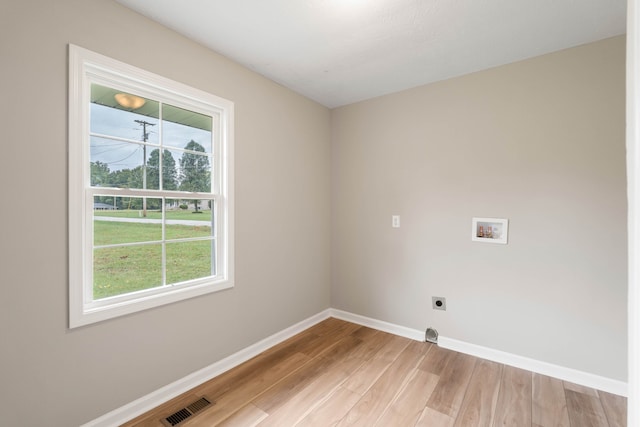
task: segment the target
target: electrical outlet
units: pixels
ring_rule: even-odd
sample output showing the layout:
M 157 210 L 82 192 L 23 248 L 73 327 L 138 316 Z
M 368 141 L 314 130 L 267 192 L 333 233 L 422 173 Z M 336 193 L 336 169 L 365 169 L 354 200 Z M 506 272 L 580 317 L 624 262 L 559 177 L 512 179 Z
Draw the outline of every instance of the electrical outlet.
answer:
M 432 307 L 433 309 L 446 311 L 446 298 L 442 297 L 432 297 Z
M 399 228 L 400 226 L 400 216 L 398 215 L 392 215 L 392 227 L 395 228 Z

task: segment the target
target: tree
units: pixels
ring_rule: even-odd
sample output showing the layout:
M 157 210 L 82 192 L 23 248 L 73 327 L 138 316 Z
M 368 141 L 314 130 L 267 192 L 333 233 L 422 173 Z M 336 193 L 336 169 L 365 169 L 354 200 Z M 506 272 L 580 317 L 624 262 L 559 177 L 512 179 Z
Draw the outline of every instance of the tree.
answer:
M 178 175 L 177 177 L 176 163 L 170 151 L 164 150 L 162 154 L 162 184 L 164 190 L 176 190 L 178 185 L 177 181 Z M 151 151 L 147 164 L 147 188 L 155 189 L 159 189 L 159 166 L 160 162 L 159 157 L 160 149 L 155 149 Z
M 185 151 L 180 160 L 180 190 L 184 191 L 199 192 L 209 192 L 211 189 L 211 182 L 209 158 L 205 153 L 204 147 L 195 141 L 191 140 L 185 147 Z M 199 206 L 199 200 L 194 200 L 195 211 L 198 212 Z M 197 154 L 200 152 L 204 154 Z
M 109 182 L 109 178 L 110 170 L 108 164 L 100 161 L 90 162 L 91 176 L 91 185 L 94 186 L 103 187 L 108 186 Z
M 91 186 L 102 187 L 106 187 L 110 186 L 109 175 L 110 177 L 110 170 L 108 164 L 100 161 L 90 162 L 91 182 Z M 113 205 L 113 197 L 109 196 L 94 196 L 94 202 L 103 203 Z
M 138 166 L 132 169 L 123 169 L 111 172 L 109 176 L 109 186 L 119 188 L 134 188 L 141 189 L 143 180 L 142 181 L 143 166 Z
M 123 170 L 118 170 L 110 172 L 109 177 L 109 183 L 110 187 L 121 188 L 128 188 L 128 182 L 130 174 L 130 169 L 125 169 Z

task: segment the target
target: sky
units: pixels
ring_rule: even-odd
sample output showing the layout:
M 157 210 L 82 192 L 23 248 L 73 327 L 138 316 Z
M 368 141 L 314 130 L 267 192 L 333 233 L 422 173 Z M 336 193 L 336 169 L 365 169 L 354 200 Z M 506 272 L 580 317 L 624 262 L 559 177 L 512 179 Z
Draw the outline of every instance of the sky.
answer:
M 133 120 L 140 120 L 155 124 L 155 126 L 147 125 L 148 142 L 155 145 L 147 147 L 147 159 L 152 149 L 159 148 L 160 140 L 160 134 L 162 131 L 163 149 L 170 149 L 179 169 L 179 160 L 182 156 L 181 150 L 191 139 L 202 145 L 207 153 L 211 153 L 211 132 L 166 121 L 163 121 L 161 131 L 159 120 L 155 118 L 92 103 L 90 112 L 91 132 L 106 135 L 138 141 L 143 141 L 143 126 Z M 91 136 L 91 144 L 90 161 L 94 162 L 98 161 L 108 164 L 111 171 L 126 169 L 132 169 L 143 164 L 143 145 L 133 142 L 128 142 Z

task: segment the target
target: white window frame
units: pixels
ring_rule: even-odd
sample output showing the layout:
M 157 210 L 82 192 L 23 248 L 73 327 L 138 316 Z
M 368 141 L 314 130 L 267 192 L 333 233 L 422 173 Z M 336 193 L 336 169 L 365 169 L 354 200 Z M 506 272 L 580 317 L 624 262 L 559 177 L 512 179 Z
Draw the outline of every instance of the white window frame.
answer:
M 234 104 L 230 101 L 132 66 L 74 45 L 69 45 L 69 151 L 68 155 L 69 205 L 69 327 L 73 328 L 206 294 L 234 287 L 233 160 L 233 122 Z M 216 275 L 212 278 L 197 279 L 178 286 L 169 285 L 93 301 L 92 265 L 93 253 L 93 196 L 96 188 L 91 189 L 89 141 L 90 130 L 89 115 L 91 83 L 105 84 L 110 82 L 143 96 L 213 117 L 215 127 L 216 121 L 220 132 L 214 139 L 220 141 L 213 148 L 215 178 L 211 193 L 187 193 L 190 198 L 207 197 L 215 200 L 217 212 L 214 223 L 216 247 Z M 158 197 L 158 193 L 151 190 L 110 189 L 111 194 L 133 197 Z

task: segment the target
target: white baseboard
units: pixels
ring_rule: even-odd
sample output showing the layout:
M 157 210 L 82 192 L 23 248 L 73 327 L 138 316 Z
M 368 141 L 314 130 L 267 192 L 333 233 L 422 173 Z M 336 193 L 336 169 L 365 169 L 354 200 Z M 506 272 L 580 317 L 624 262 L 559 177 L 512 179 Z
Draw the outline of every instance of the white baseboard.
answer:
M 530 371 L 588 387 L 622 396 L 627 396 L 628 388 L 627 383 L 622 381 L 612 379 L 585 372 L 505 352 L 441 336 L 438 337 L 438 346 L 448 349 L 475 356 L 481 358 Z
M 372 328 L 378 330 L 418 341 L 425 341 L 425 332 L 405 327 L 379 320 L 370 318 L 340 310 L 334 309 L 330 309 L 330 316 L 336 318 Z
M 80 427 L 109 427 L 118 426 L 140 415 L 153 409 L 163 403 L 233 368 L 293 336 L 330 317 L 331 310 L 327 309 L 298 323 L 237 352 L 225 358 L 157 390 L 130 403 L 110 412 L 83 425 Z
M 576 370 L 497 350 L 445 337 L 439 335 L 437 343 L 440 347 L 460 352 L 484 359 L 523 369 L 599 390 L 626 397 L 628 389 L 627 383 L 585 372 Z M 425 332 L 358 315 L 335 309 L 330 309 L 331 316 L 358 324 L 419 341 L 425 341 Z
M 425 332 L 379 320 L 335 309 L 327 309 L 223 359 L 102 416 L 83 425 L 80 427 L 107 427 L 118 426 L 203 383 L 233 368 L 291 337 L 330 317 L 347 321 L 418 341 L 425 341 Z M 445 337 L 439 336 L 437 344 L 441 347 L 552 377 L 626 397 L 628 388 L 627 383 L 572 369 L 477 345 Z

